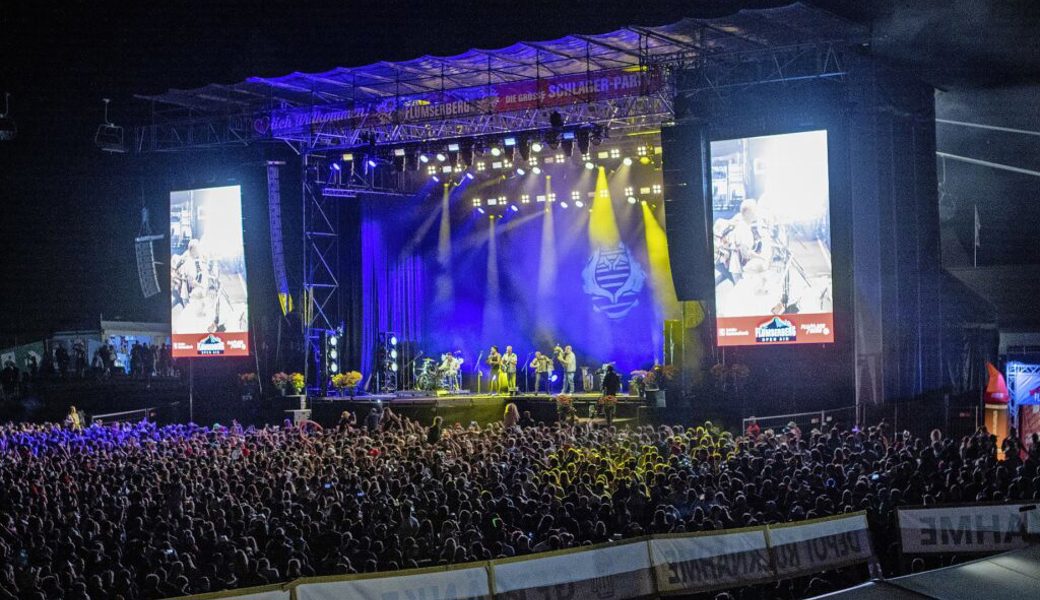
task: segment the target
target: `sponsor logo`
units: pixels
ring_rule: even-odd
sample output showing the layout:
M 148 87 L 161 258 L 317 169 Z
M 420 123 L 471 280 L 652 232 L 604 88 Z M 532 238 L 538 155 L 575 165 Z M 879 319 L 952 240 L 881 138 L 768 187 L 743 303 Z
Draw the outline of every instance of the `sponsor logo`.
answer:
M 745 337 L 749 335 L 749 332 L 746 330 L 730 327 L 723 328 L 719 328 L 719 337 Z
M 196 345 L 196 349 L 199 355 L 219 355 L 225 353 L 225 344 L 220 338 L 210 333 L 208 336 L 201 340 Z
M 229 349 L 233 350 L 237 350 L 246 351 L 246 344 L 245 340 L 237 339 L 231 339 L 233 340 L 228 340 L 227 345 Z
M 797 337 L 797 330 L 791 322 L 784 320 L 777 316 L 774 316 L 768 321 L 756 327 L 755 332 L 756 342 L 762 343 L 785 342 L 796 341 Z
M 597 248 L 590 257 L 582 273 L 583 279 L 583 290 L 591 299 L 595 310 L 614 320 L 621 319 L 639 304 L 639 294 L 642 290 L 645 280 L 645 275 L 641 267 L 625 244 L 619 244 L 615 249 Z
M 830 335 L 830 327 L 825 323 L 802 323 L 799 327 L 802 332 L 811 335 Z

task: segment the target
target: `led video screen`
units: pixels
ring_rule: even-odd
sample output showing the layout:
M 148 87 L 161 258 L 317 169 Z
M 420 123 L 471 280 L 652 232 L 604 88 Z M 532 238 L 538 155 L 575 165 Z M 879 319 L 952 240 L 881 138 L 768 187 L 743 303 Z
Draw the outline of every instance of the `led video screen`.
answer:
M 249 355 L 247 293 L 242 224 L 241 190 L 239 186 L 221 187 L 170 192 L 170 224 L 171 258 L 170 262 L 172 351 L 173 357 L 245 356 Z
M 725 346 L 826 343 L 834 341 L 827 132 L 823 130 L 714 141 L 710 142 L 715 290 L 718 345 Z

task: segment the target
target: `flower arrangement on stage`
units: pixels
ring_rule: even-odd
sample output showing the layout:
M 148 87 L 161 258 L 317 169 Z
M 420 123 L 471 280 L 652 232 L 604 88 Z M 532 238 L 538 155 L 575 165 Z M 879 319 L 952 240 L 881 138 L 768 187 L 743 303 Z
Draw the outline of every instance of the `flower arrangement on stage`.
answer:
M 569 421 L 573 423 L 576 419 L 576 410 L 573 403 L 573 399 L 571 396 L 564 394 L 559 394 L 556 399 L 558 414 L 561 421 Z
M 299 395 L 303 393 L 305 386 L 305 378 L 303 374 L 295 372 L 288 376 L 289 378 L 289 382 L 295 394 Z
M 612 425 L 616 411 L 618 400 L 616 396 L 612 395 L 604 395 L 598 399 L 597 404 L 601 407 L 608 426 Z
M 282 393 L 284 394 L 290 383 L 290 375 L 284 372 L 276 372 L 271 379 L 272 385 Z
M 341 390 L 355 387 L 359 384 L 362 378 L 361 374 L 356 371 L 349 371 L 344 373 L 339 374 L 332 376 L 332 383 L 334 387 Z
M 612 395 L 606 395 L 600 397 L 597 401 L 599 405 L 604 406 L 616 406 L 618 402 L 617 396 Z
M 239 373 L 239 383 L 243 386 L 250 386 L 256 383 L 257 379 L 257 375 L 253 372 L 249 372 L 245 373 Z

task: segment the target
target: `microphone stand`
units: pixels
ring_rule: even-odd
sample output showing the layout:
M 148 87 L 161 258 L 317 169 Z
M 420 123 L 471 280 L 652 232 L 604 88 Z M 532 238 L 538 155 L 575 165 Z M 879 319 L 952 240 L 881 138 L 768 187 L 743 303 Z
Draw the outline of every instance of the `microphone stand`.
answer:
M 476 394 L 480 396 L 481 390 L 482 372 L 479 365 L 483 355 L 483 352 L 481 351 L 478 356 L 477 360 L 475 361 L 474 368 L 476 372 L 477 378 L 477 389 Z
M 525 384 L 525 393 L 530 393 L 529 382 L 529 371 L 530 363 L 533 352 L 529 352 L 526 356 L 524 364 Z

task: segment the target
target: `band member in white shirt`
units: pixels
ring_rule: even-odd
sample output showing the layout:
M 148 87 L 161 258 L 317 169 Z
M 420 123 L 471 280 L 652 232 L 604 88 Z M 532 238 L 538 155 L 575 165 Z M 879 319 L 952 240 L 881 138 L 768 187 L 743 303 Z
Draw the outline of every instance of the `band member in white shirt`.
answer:
M 511 345 L 507 345 L 504 353 L 502 356 L 502 369 L 505 375 L 506 387 L 508 392 L 512 394 L 516 392 L 516 381 L 518 357 L 514 352 Z
M 544 379 L 546 386 L 546 393 L 551 393 L 551 375 L 553 368 L 553 360 L 550 356 L 542 354 L 540 351 L 536 351 L 530 367 L 535 369 L 535 383 L 534 390 L 536 394 L 541 393 L 541 385 Z
M 572 394 L 576 391 L 574 381 L 576 369 L 576 357 L 571 346 L 567 345 L 561 349 L 561 347 L 557 345 L 554 349 L 556 357 L 563 367 L 564 371 L 564 377 L 562 394 Z

